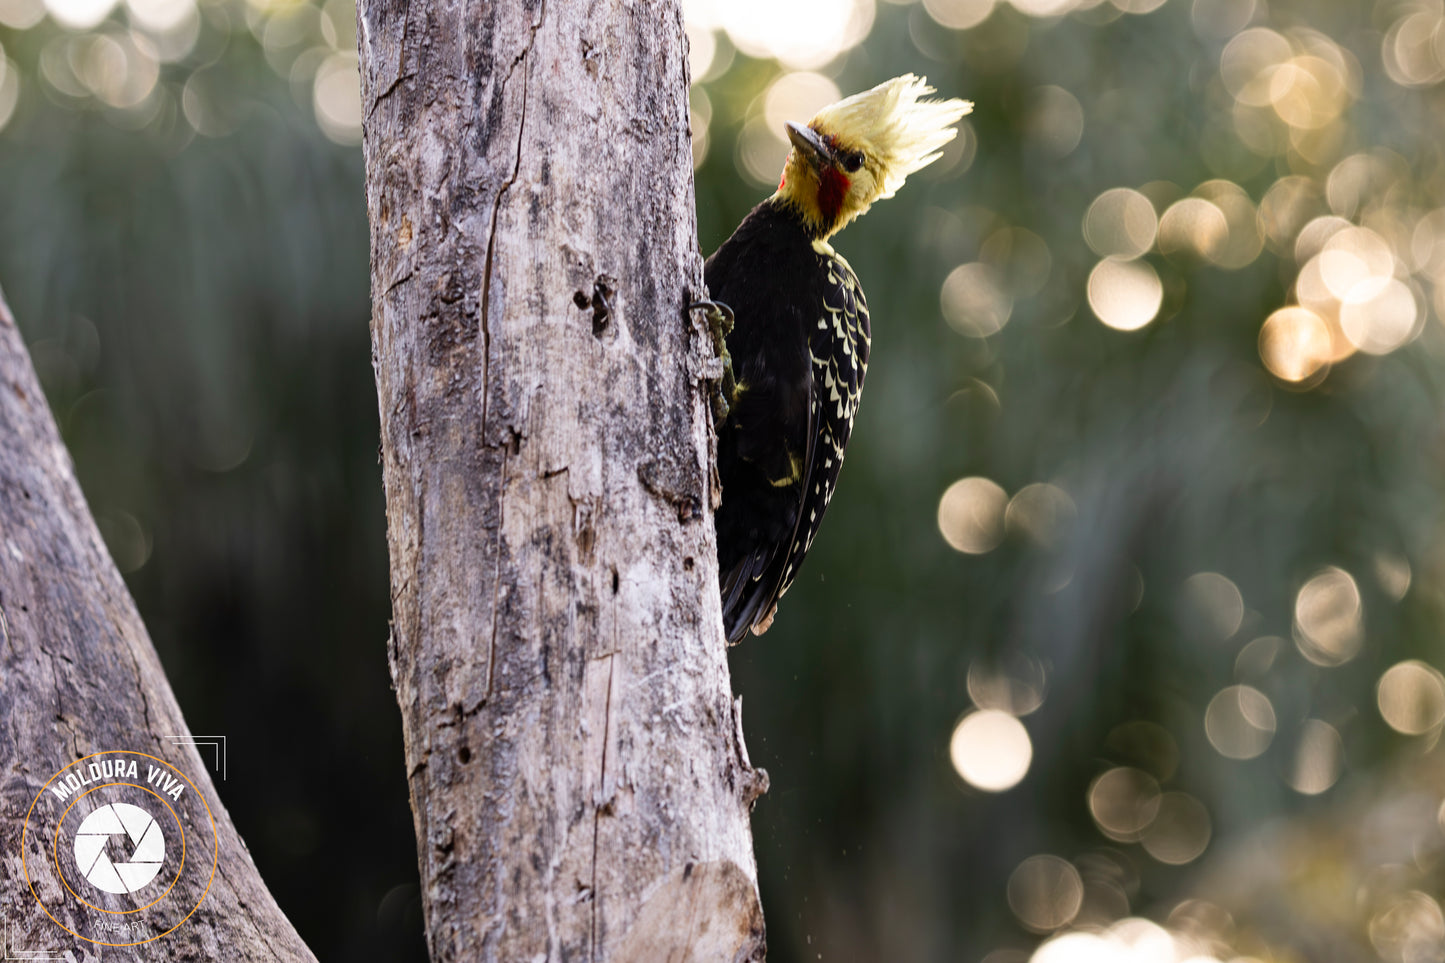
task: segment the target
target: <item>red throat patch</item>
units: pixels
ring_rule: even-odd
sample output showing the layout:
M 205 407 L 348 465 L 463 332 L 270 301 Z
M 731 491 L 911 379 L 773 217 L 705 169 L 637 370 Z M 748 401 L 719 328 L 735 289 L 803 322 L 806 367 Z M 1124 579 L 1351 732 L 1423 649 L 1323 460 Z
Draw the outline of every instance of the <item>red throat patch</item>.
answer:
M 842 210 L 843 202 L 850 185 L 850 180 L 845 174 L 835 168 L 830 167 L 821 173 L 818 194 L 818 205 L 826 226 L 831 227 L 837 223 Z

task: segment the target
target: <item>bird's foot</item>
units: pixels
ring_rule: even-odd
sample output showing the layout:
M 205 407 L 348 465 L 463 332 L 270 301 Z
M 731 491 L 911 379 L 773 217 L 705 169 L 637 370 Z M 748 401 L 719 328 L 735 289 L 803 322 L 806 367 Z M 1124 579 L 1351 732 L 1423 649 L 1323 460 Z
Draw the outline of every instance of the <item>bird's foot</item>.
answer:
M 725 422 L 735 399 L 736 385 L 731 356 L 727 346 L 726 338 L 733 331 L 735 319 L 732 309 L 723 303 L 704 299 L 690 303 L 688 311 L 699 310 L 704 311 L 709 332 L 712 339 L 714 354 L 721 362 L 721 375 L 715 385 L 711 399 L 715 423 L 719 426 Z

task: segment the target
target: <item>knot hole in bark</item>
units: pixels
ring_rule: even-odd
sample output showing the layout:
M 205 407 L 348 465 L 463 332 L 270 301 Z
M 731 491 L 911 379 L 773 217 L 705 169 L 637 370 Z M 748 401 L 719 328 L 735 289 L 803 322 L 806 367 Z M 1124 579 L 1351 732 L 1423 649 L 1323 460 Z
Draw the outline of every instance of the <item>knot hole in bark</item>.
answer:
M 592 332 L 595 337 L 601 338 L 607 329 L 609 322 L 613 316 L 612 300 L 617 292 L 617 279 L 603 273 L 595 278 L 590 296 L 584 291 L 575 291 L 573 297 L 573 302 L 580 309 L 592 309 Z

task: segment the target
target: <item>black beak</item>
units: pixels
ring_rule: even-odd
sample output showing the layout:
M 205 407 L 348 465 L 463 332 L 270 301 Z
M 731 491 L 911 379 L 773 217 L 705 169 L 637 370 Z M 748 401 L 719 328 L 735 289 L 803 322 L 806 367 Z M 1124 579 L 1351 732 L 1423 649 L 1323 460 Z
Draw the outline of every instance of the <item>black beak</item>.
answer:
M 789 138 L 795 149 L 815 167 L 820 168 L 835 163 L 834 153 L 812 128 L 788 121 L 786 125 Z

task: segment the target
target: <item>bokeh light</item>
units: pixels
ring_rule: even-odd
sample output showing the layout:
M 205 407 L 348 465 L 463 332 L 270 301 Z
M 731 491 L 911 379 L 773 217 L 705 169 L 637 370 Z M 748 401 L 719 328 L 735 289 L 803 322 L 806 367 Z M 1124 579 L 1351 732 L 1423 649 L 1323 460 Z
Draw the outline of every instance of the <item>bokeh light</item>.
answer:
M 1087 286 L 1088 301 L 1095 314 L 1106 326 L 1122 331 L 1134 331 L 1146 326 L 1157 316 L 1163 299 L 1163 287 L 1156 270 L 1146 262 L 1105 259 L 1097 264 L 1089 276 Z
M 314 85 L 314 103 L 317 120 L 324 133 L 337 143 L 352 144 L 360 143 L 362 114 L 359 76 L 356 57 L 349 53 L 338 53 L 328 57 L 317 70 Z
M 153 49 L 145 39 L 122 33 L 99 33 L 78 42 L 76 62 L 78 78 L 91 94 L 107 105 L 118 108 L 135 107 L 149 96 L 159 78 L 159 66 Z
M 1084 237 L 1092 250 L 1101 257 L 1130 260 L 1138 257 L 1152 249 L 1158 228 L 1157 217 L 1152 203 L 1140 192 L 1127 188 L 1114 188 L 1099 195 L 1090 205 L 1085 215 L 1083 226 Z
M 1179 947 L 1179 956 L 1228 959 L 1233 955 L 1232 948 L 1237 929 L 1233 914 L 1218 903 L 1203 899 L 1191 898 L 1178 903 L 1169 913 L 1165 923 Z
M 1089 787 L 1087 795 L 1088 809 L 1099 831 L 1112 840 L 1120 842 L 1137 842 L 1159 813 L 1162 795 L 1157 780 L 1147 773 L 1131 767 L 1115 767 L 1098 776 Z
M 1338 567 L 1329 567 L 1314 576 L 1300 589 L 1295 602 L 1295 641 L 1304 657 L 1320 666 L 1331 667 L 1343 664 L 1357 655 L 1364 640 L 1363 607 L 1358 586 L 1351 575 Z
M 1081 853 L 1074 861 L 1084 883 L 1084 896 L 1082 906 L 1072 925 L 1080 928 L 1099 929 L 1130 915 L 1130 897 L 1128 889 L 1139 877 L 1122 851 L 1110 847 Z
M 1118 957 L 1119 949 L 1102 937 L 1089 931 L 1067 932 L 1043 943 L 1030 958 L 1030 963 L 1110 963 Z
M 977 708 L 998 710 L 1017 717 L 1030 714 L 1042 706 L 1047 690 L 1047 670 L 1039 660 L 1020 655 L 990 663 L 975 659 L 969 666 L 966 679 L 967 690 Z
M 1253 262 L 1263 250 L 1263 239 L 1255 206 L 1242 188 L 1228 180 L 1217 179 L 1203 183 L 1196 188 L 1193 199 L 1202 199 L 1223 217 L 1224 231 L 1222 236 L 1211 236 L 1208 242 L 1200 242 L 1197 253 L 1219 267 L 1230 270 L 1237 270 Z
M 1295 242 L 1305 224 L 1324 214 L 1324 202 L 1321 190 L 1313 179 L 1297 175 L 1282 177 L 1274 182 L 1262 198 L 1258 208 L 1259 225 L 1265 241 L 1270 250 L 1278 254 L 1293 255 Z
M 1180 919 L 1192 929 L 1176 934 L 1149 920 L 1137 917 L 1125 917 L 1097 930 L 1080 929 L 1061 933 L 1043 943 L 1029 959 L 1029 963 L 1187 963 L 1216 963 L 1217 959 L 1202 948 L 1194 920 Z M 1241 956 L 1238 963 L 1253 963 Z
M 1320 128 L 1334 120 L 1351 100 L 1344 76 L 1335 64 L 1314 56 L 1298 56 L 1276 66 L 1269 73 L 1269 101 L 1281 120 L 1294 127 L 1305 128 Z
M 116 4 L 116 0 L 45 0 L 45 9 L 58 24 L 75 31 L 88 30 L 100 24 L 109 14 Z
M 1012 6 L 1019 11 L 1030 16 L 1044 18 L 1061 16 L 1067 14 L 1077 4 L 1078 0 L 1009 0 Z
M 1261 359 L 1269 372 L 1283 381 L 1297 384 L 1306 382 L 1327 371 L 1334 353 L 1330 330 L 1323 319 L 1307 308 L 1292 305 L 1273 312 L 1265 321 L 1260 330 L 1258 348 Z
M 1032 744 L 1022 723 L 1006 712 L 984 709 L 966 714 L 954 728 L 949 747 L 950 759 L 957 774 L 971 786 L 989 792 L 1001 792 L 1016 786 L 1028 772 L 1033 756 Z
M 1325 245 L 1336 233 L 1353 228 L 1348 220 L 1333 214 L 1322 214 L 1309 220 L 1296 232 L 1294 246 L 1294 257 L 1297 262 L 1305 263 L 1322 251 Z
M 1415 270 L 1436 281 L 1445 279 L 1445 208 L 1438 208 L 1421 215 L 1411 235 L 1410 256 Z
M 1216 694 L 1207 707 L 1204 721 L 1205 731 L 1210 744 L 1222 755 L 1232 759 L 1243 760 L 1255 758 L 1266 750 L 1273 738 L 1276 728 L 1276 717 L 1270 700 L 1259 690 L 1247 685 L 1228 686 Z
M 997 0 L 923 0 L 923 6 L 931 17 L 942 26 L 958 30 L 965 30 L 979 25 L 993 13 Z
M 1370 941 L 1381 959 L 1390 963 L 1415 963 L 1419 961 L 1439 959 L 1445 956 L 1445 917 L 1437 900 L 1424 892 L 1413 890 L 1395 896 L 1369 921 L 1368 930 Z
M 1400 155 L 1382 148 L 1376 148 L 1369 151 L 1352 154 L 1339 161 L 1328 174 L 1325 184 L 1325 194 L 1332 212 L 1346 218 L 1357 217 L 1366 211 L 1377 198 L 1388 195 L 1401 182 L 1408 178 L 1408 165 Z
M 745 122 L 736 142 L 736 155 L 739 168 L 756 186 L 774 188 L 779 181 L 788 149 L 784 133 L 771 129 L 761 112 L 757 112 Z
M 960 552 L 971 554 L 982 554 L 990 551 L 1002 541 L 1004 534 L 1004 514 L 1008 501 L 1007 493 L 996 483 L 983 477 L 969 477 L 957 481 L 948 487 L 940 499 L 937 516 L 938 529 L 951 547 Z
M 998 333 L 1009 320 L 1013 307 L 1013 299 L 1003 274 L 992 265 L 980 262 L 974 262 L 957 266 L 946 277 L 940 293 L 940 309 L 945 320 L 959 333 L 972 337 L 986 337 Z
M 27 30 L 41 22 L 47 12 L 43 0 L 0 0 L 0 24 L 17 31 Z
M 1170 931 L 1150 920 L 1135 917 L 1121 920 L 1109 928 L 1105 935 L 1126 957 L 1144 960 L 1167 960 L 1177 958 L 1180 947 Z
M 1356 348 L 1368 354 L 1383 355 L 1395 350 L 1412 340 L 1420 332 L 1423 315 L 1415 293 L 1405 283 L 1390 277 L 1377 285 L 1363 283 L 1355 287 L 1340 309 L 1340 326 L 1345 335 Z
M 695 84 L 707 77 L 717 55 L 718 49 L 717 37 L 714 31 L 700 25 L 696 19 L 689 17 L 685 22 L 685 30 L 688 42 L 689 76 Z
M 1245 612 L 1243 597 L 1235 583 L 1222 574 L 1214 572 L 1201 572 L 1186 578 L 1183 587 L 1184 596 L 1203 636 L 1215 641 L 1224 641 L 1234 636 L 1242 624 Z
M 1408 735 L 1423 735 L 1436 729 L 1445 719 L 1445 676 L 1432 666 L 1419 660 L 1408 660 L 1395 664 L 1381 676 L 1376 689 L 1377 704 L 1382 717 L 1395 731 Z
M 1328 723 L 1318 719 L 1308 719 L 1301 725 L 1293 761 L 1287 776 L 1287 782 L 1296 791 L 1304 795 L 1317 795 L 1331 788 L 1340 777 L 1344 753 L 1342 741 L 1337 730 Z
M 1009 500 L 1005 514 L 1005 525 L 1008 530 L 1019 532 L 1035 545 L 1047 549 L 1058 548 L 1078 514 L 1073 500 L 1063 488 L 1049 483 L 1033 483 L 1023 487 Z
M 1259 680 L 1264 678 L 1274 667 L 1280 655 L 1287 648 L 1284 639 L 1273 636 L 1263 636 L 1254 639 L 1240 650 L 1235 661 L 1235 676 L 1244 680 Z
M 1109 0 L 1115 7 L 1122 12 L 1140 15 L 1151 13 L 1163 6 L 1166 0 Z
M 1375 555 L 1374 568 L 1377 582 L 1385 593 L 1393 600 L 1400 601 L 1408 593 L 1412 580 L 1412 570 L 1409 562 L 1405 557 L 1387 552 L 1380 552 Z
M 782 74 L 770 85 L 763 96 L 763 115 L 769 130 L 774 131 L 781 142 L 786 142 L 786 126 L 787 122 L 805 123 L 815 115 L 819 109 L 841 99 L 843 95 L 838 86 L 828 77 L 810 71 L 797 71 Z
M 1029 230 L 1017 227 L 1002 227 L 992 232 L 980 245 L 979 256 L 981 262 L 995 270 L 990 280 L 1002 284 L 1009 298 L 1017 300 L 1033 296 L 1042 289 L 1050 277 L 1053 261 L 1048 245 L 1040 236 Z M 991 297 L 996 298 L 994 310 L 1001 310 L 1003 300 L 996 291 Z
M 164 33 L 174 30 L 195 16 L 196 10 L 195 0 L 125 0 L 126 8 L 133 23 L 150 33 Z
M 1398 8 L 1402 13 L 1385 33 L 1381 46 L 1384 69 L 1391 80 L 1404 87 L 1422 87 L 1431 86 L 1445 79 L 1445 55 L 1442 51 L 1439 38 L 1445 31 L 1442 27 L 1443 18 L 1438 4 L 1422 4 L 1417 7 L 1402 5 Z
M 738 49 L 751 57 L 770 58 L 797 69 L 815 69 L 823 66 L 862 41 L 872 28 L 876 10 L 874 0 L 805 0 L 784 4 L 760 0 L 684 0 L 685 19 L 699 29 L 724 30 Z
M 1074 920 L 1082 905 L 1084 894 L 1083 882 L 1077 869 L 1069 862 L 1057 856 L 1043 854 L 1028 857 L 1017 866 L 1008 879 L 1007 896 L 1009 907 L 1024 927 L 1038 933 L 1046 933 L 1059 929 Z
M 1376 233 L 1366 228 L 1346 227 L 1331 234 L 1317 256 L 1321 278 L 1328 295 L 1342 302 L 1367 296 L 1391 278 L 1394 268 L 1394 257 L 1388 243 Z M 1365 291 L 1363 295 L 1359 293 L 1362 286 Z
M 136 517 L 128 512 L 119 511 L 100 515 L 96 519 L 98 527 L 117 567 L 124 575 L 135 572 L 144 567 L 151 555 L 153 547 L 153 539 L 151 535 Z
M 1176 202 L 1167 208 L 1160 220 L 1158 233 L 1160 251 L 1168 256 L 1193 260 L 1212 260 L 1225 249 L 1229 241 L 1230 225 L 1225 213 L 1215 204 L 1202 197 L 1187 197 Z
M 1340 119 L 1361 92 L 1361 67 L 1351 54 L 1323 33 L 1299 26 L 1280 32 L 1266 26 L 1255 26 L 1237 33 L 1227 44 L 1220 56 L 1220 78 L 1234 99 L 1233 122 L 1236 134 L 1249 149 L 1266 156 L 1291 149 L 1316 163 L 1323 162 L 1340 145 Z
M 1065 157 L 1073 152 L 1083 136 L 1085 121 L 1084 112 L 1077 98 L 1061 87 L 1048 85 L 1036 89 L 1032 95 L 1032 102 L 1025 124 L 1025 132 L 1030 141 L 1052 157 Z
M 1144 832 L 1142 842 L 1145 851 L 1156 860 L 1167 865 L 1184 865 L 1198 858 L 1208 846 L 1212 833 L 1212 825 L 1207 810 L 1199 800 L 1184 792 L 1172 791 L 1160 795 L 1158 811 Z

